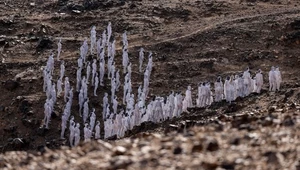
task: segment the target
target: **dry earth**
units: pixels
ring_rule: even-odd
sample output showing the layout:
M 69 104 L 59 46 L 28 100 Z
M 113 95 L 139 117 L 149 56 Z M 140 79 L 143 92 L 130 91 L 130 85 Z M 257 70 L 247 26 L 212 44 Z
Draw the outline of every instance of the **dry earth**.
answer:
M 300 112 L 299 58 L 300 30 L 300 3 L 296 0 L 212 0 L 150 1 L 146 0 L 124 1 L 117 0 L 96 2 L 90 4 L 75 0 L 43 1 L 15 1 L 4 0 L 0 5 L 0 78 L 2 82 L 0 89 L 0 137 L 0 148 L 3 153 L 0 157 L 0 167 L 4 169 L 115 169 L 119 168 L 140 169 L 300 169 Z M 67 142 L 59 139 L 60 129 L 60 115 L 64 106 L 64 101 L 60 98 L 55 108 L 49 131 L 41 128 L 43 116 L 43 107 L 46 97 L 42 90 L 42 76 L 41 69 L 51 52 L 55 52 L 58 39 L 62 38 L 63 49 L 62 57 L 66 62 L 66 75 L 72 77 L 70 83 L 74 85 L 76 61 L 79 55 L 79 48 L 84 39 L 89 37 L 89 29 L 95 24 L 99 33 L 103 31 L 109 21 L 112 22 L 113 34 L 117 42 L 117 48 L 121 50 L 121 35 L 126 29 L 128 34 L 130 60 L 133 64 L 133 86 L 136 91 L 143 78 L 137 71 L 138 49 L 142 47 L 154 53 L 154 69 L 150 83 L 151 95 L 166 96 L 171 90 L 184 91 L 188 85 L 192 84 L 194 99 L 196 95 L 197 84 L 202 81 L 214 81 L 218 75 L 225 76 L 239 73 L 249 66 L 253 74 L 259 67 L 264 71 L 265 81 L 263 94 L 253 94 L 230 105 L 226 103 L 214 103 L 211 107 L 204 109 L 190 108 L 190 113 L 184 113 L 181 117 L 158 124 L 147 122 L 127 133 L 127 137 L 119 140 L 95 141 L 70 149 L 66 146 L 59 148 Z M 281 92 L 268 93 L 267 74 L 272 65 L 280 66 L 284 81 Z M 108 82 L 104 88 L 100 88 L 98 97 L 90 97 L 90 107 L 94 107 L 100 113 L 103 93 L 110 91 Z M 117 51 L 116 64 L 121 68 L 121 51 Z M 72 113 L 76 114 L 78 109 L 76 93 Z M 59 62 L 55 62 L 56 68 L 59 68 Z M 57 70 L 53 79 L 57 79 Z

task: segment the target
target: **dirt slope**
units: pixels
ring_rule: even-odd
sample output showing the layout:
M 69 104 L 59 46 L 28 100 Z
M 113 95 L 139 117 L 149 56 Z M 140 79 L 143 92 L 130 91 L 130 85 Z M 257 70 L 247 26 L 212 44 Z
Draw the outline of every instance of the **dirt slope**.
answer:
M 14 167 L 21 165 L 27 170 L 30 166 L 46 168 L 47 164 L 35 164 L 40 160 L 44 160 L 53 166 L 62 167 L 56 158 L 60 154 L 67 154 L 81 155 L 81 161 L 74 162 L 71 158 L 63 158 L 64 166 L 81 164 L 83 169 L 86 165 L 112 169 L 116 166 L 138 168 L 146 166 L 163 168 L 171 166 L 181 168 L 185 167 L 211 169 L 219 167 L 226 169 L 250 169 L 267 169 L 279 167 L 295 170 L 299 160 L 299 107 L 300 94 L 299 75 L 300 11 L 299 2 L 295 0 L 257 1 L 259 0 L 229 1 L 212 0 L 208 1 L 150 1 L 146 0 L 134 1 L 113 1 L 82 5 L 82 1 L 62 1 L 56 2 L 48 1 L 32 4 L 22 1 L 0 2 L 0 75 L 2 83 L 0 101 L 0 148 L 6 154 L 0 156 L 0 167 Z M 218 104 L 214 103 L 210 108 L 204 109 L 191 108 L 189 113 L 177 119 L 167 121 L 160 124 L 146 123 L 126 134 L 128 138 L 99 145 L 95 142 L 72 150 L 47 151 L 43 156 L 34 157 L 28 154 L 43 151 L 45 146 L 52 149 L 56 149 L 65 144 L 65 140 L 59 140 L 60 128 L 60 115 L 64 106 L 64 101 L 60 98 L 55 109 L 57 117 L 53 117 L 49 132 L 38 128 L 42 125 L 44 101 L 46 97 L 42 90 L 42 76 L 41 69 L 51 52 L 55 52 L 58 39 L 62 38 L 63 49 L 62 57 L 66 62 L 66 75 L 71 77 L 71 85 L 75 83 L 76 60 L 79 55 L 79 48 L 84 39 L 89 37 L 89 29 L 95 24 L 100 35 L 109 21 L 112 22 L 113 35 L 117 42 L 117 48 L 121 50 L 121 35 L 126 29 L 128 34 L 130 60 L 133 64 L 133 86 L 136 91 L 143 78 L 138 72 L 138 48 L 142 47 L 154 53 L 154 68 L 150 83 L 151 95 L 166 96 L 171 90 L 184 91 L 188 85 L 192 84 L 194 99 L 196 95 L 197 83 L 205 81 L 214 81 L 218 75 L 224 76 L 241 73 L 248 65 L 253 73 L 259 68 L 263 70 L 265 77 L 265 90 L 261 95 L 254 94 L 231 105 L 224 103 Z M 267 93 L 267 73 L 272 65 L 280 66 L 284 81 L 281 92 Z M 110 84 L 106 82 L 106 87 L 99 89 L 100 96 L 90 98 L 92 107 L 100 113 L 103 94 L 110 89 Z M 117 145 L 125 146 L 127 151 L 115 154 Z M 121 51 L 117 51 L 116 62 L 121 69 Z M 211 140 L 218 144 L 217 149 L 210 150 L 208 146 Z M 76 93 L 72 113 L 76 114 L 78 109 Z M 101 163 L 90 161 L 93 157 L 101 157 L 103 156 Z M 11 150 L 22 150 L 28 152 L 16 153 Z M 56 62 L 54 67 L 59 68 L 60 63 Z M 57 79 L 58 69 L 57 70 L 53 79 Z M 130 147 L 129 143 L 137 143 Z M 154 145 L 151 140 L 157 141 Z M 96 152 L 86 153 L 91 150 Z M 193 151 L 193 147 L 199 148 Z

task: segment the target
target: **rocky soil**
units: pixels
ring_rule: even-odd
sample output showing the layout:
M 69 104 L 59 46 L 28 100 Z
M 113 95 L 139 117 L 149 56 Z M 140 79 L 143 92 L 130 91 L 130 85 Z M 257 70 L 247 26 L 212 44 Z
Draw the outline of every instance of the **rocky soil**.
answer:
M 124 1 L 95 1 L 91 2 L 75 0 L 41 1 L 32 2 L 16 0 L 0 2 L 0 93 L 0 148 L 2 152 L 0 156 L 0 169 L 116 169 L 120 168 L 131 169 L 293 169 L 300 169 L 300 103 L 299 65 L 300 61 L 300 3 L 296 0 L 277 0 L 273 1 L 263 0 L 208 0 L 154 1 L 146 0 Z M 166 96 L 171 90 L 184 91 L 188 85 L 192 85 L 194 98 L 196 97 L 197 83 L 204 81 L 214 81 L 218 75 L 225 76 L 239 73 L 249 66 L 253 74 L 259 68 L 263 70 L 265 77 L 265 85 L 262 94 L 252 94 L 231 104 L 225 103 L 214 103 L 206 109 L 192 108 L 180 117 L 157 124 L 147 122 L 127 133 L 126 138 L 117 140 L 102 140 L 83 143 L 78 147 L 70 149 L 64 140 L 60 140 L 60 115 L 64 106 L 63 99 L 58 100 L 49 130 L 42 129 L 43 107 L 46 97 L 42 90 L 42 76 L 41 69 L 51 52 L 55 52 L 58 39 L 62 38 L 63 50 L 62 57 L 66 62 L 66 73 L 74 84 L 76 61 L 79 55 L 79 48 L 84 39 L 88 37 L 91 26 L 96 25 L 98 33 L 102 32 L 109 21 L 112 22 L 113 35 L 117 42 L 117 48 L 121 50 L 121 35 L 126 29 L 128 34 L 130 60 L 133 64 L 133 86 L 136 91 L 143 78 L 137 71 L 138 65 L 138 48 L 143 47 L 154 54 L 154 68 L 150 83 L 151 95 Z M 275 93 L 268 92 L 267 73 L 272 65 L 278 65 L 281 69 L 283 80 L 282 90 Z M 105 87 L 100 88 L 100 96 L 91 98 L 91 106 L 100 112 L 103 93 L 110 90 L 108 82 Z M 117 51 L 116 63 L 121 68 L 121 51 Z M 78 109 L 76 96 L 71 112 L 76 113 Z M 55 67 L 59 67 L 58 61 Z

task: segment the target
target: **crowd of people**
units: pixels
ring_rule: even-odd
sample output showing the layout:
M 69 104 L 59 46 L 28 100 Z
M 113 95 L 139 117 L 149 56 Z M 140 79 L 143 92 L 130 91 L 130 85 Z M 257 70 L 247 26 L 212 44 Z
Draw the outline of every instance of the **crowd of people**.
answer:
M 264 82 L 262 71 L 258 70 L 253 78 L 248 67 L 241 75 L 230 76 L 226 77 L 224 83 L 219 75 L 216 80 L 212 89 L 210 82 L 205 82 L 199 83 L 197 97 L 194 102 L 192 98 L 192 87 L 188 86 L 185 94 L 171 92 L 168 97 L 156 96 L 154 100 L 148 101 L 150 79 L 153 65 L 152 53 L 148 51 L 148 62 L 145 68 L 143 66 L 145 51 L 142 47 L 139 52 L 139 64 L 138 71 L 144 74 L 143 84 L 139 86 L 137 95 L 134 94 L 132 88 L 132 65 L 129 59 L 127 34 L 125 31 L 122 37 L 123 42 L 122 53 L 122 62 L 124 78 L 122 102 L 116 94 L 120 89 L 121 85 L 120 72 L 114 60 L 116 53 L 115 41 L 112 37 L 112 30 L 110 22 L 97 41 L 97 34 L 95 25 L 91 28 L 90 47 L 86 39 L 80 48 L 80 56 L 77 61 L 76 84 L 76 92 L 78 92 L 78 113 L 71 113 L 73 97 L 73 88 L 70 84 L 69 78 L 65 76 L 65 68 L 64 61 L 60 61 L 61 51 L 62 47 L 61 40 L 58 41 L 57 61 L 61 62 L 60 67 L 60 75 L 56 82 L 52 79 L 54 72 L 54 55 L 51 54 L 43 71 L 44 82 L 43 89 L 46 94 L 46 101 L 44 107 L 44 122 L 45 128 L 49 128 L 51 117 L 57 98 L 63 94 L 65 105 L 61 115 L 61 139 L 67 136 L 65 133 L 68 126 L 69 132 L 69 138 L 70 146 L 76 146 L 80 141 L 80 127 L 83 127 L 83 133 L 84 141 L 88 141 L 93 138 L 97 139 L 101 138 L 101 122 L 104 122 L 104 140 L 114 135 L 118 138 L 122 138 L 127 130 L 131 130 L 134 126 L 138 126 L 144 122 L 151 121 L 156 123 L 179 116 L 190 107 L 206 107 L 210 105 L 214 102 L 218 102 L 225 100 L 230 103 L 234 101 L 237 97 L 245 97 L 253 92 L 260 93 Z M 89 86 L 93 87 L 93 96 L 98 98 L 99 86 L 110 86 L 110 96 L 105 92 L 102 101 L 102 111 L 90 108 L 88 88 Z M 269 73 L 270 91 L 280 90 L 281 74 L 278 67 L 272 67 Z M 88 61 L 87 56 L 90 53 L 93 57 L 92 61 Z M 83 119 L 75 121 L 76 114 Z M 118 105 L 123 105 L 125 109 L 119 109 Z M 104 78 L 106 72 L 107 79 Z M 110 82 L 103 82 L 106 80 Z

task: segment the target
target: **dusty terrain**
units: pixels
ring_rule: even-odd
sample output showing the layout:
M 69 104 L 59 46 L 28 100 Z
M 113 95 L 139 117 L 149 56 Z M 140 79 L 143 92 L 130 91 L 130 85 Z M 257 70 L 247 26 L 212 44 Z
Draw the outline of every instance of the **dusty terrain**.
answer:
M 0 167 L 10 169 L 83 169 L 114 169 L 118 168 L 139 169 L 168 169 L 181 169 L 189 167 L 195 169 L 300 169 L 300 112 L 300 87 L 299 83 L 300 59 L 300 3 L 296 0 L 231 0 L 227 1 L 215 0 L 147 1 L 149 0 L 121 1 L 114 0 L 82 5 L 82 1 L 73 0 L 48 1 L 34 3 L 19 0 L 9 1 L 0 2 L 0 74 L 1 83 L 0 110 L 0 148 L 3 153 L 0 157 Z M 211 107 L 204 109 L 190 108 L 190 113 L 184 113 L 182 117 L 157 124 L 145 123 L 129 132 L 126 139 L 106 141 L 96 141 L 70 149 L 64 140 L 60 140 L 60 115 L 65 103 L 60 98 L 55 109 L 49 130 L 42 129 L 43 107 L 46 97 L 42 90 L 43 81 L 41 69 L 51 52 L 56 52 L 58 38 L 62 38 L 63 50 L 62 57 L 66 62 L 66 75 L 71 77 L 71 84 L 75 84 L 76 65 L 80 46 L 85 38 L 88 38 L 91 26 L 95 25 L 99 34 L 103 31 L 109 21 L 112 22 L 113 35 L 117 42 L 117 48 L 121 50 L 121 35 L 126 30 L 128 34 L 130 60 L 133 64 L 133 86 L 136 91 L 143 78 L 138 72 L 138 49 L 142 47 L 154 53 L 154 68 L 150 83 L 151 95 L 166 96 L 171 90 L 183 92 L 190 83 L 193 88 L 194 99 L 198 83 L 204 81 L 214 81 L 218 75 L 225 76 L 239 73 L 249 66 L 253 74 L 259 68 L 263 70 L 265 77 L 265 86 L 262 94 L 253 94 L 230 105 L 226 103 L 214 103 Z M 268 92 L 267 74 L 272 64 L 280 67 L 284 81 L 280 92 L 272 93 Z M 103 93 L 110 90 L 108 82 L 104 88 L 100 88 L 98 97 L 92 97 L 90 104 L 100 112 Z M 75 115 L 78 109 L 76 93 L 72 110 Z M 117 51 L 116 62 L 121 67 L 121 51 Z M 60 62 L 55 62 L 57 69 Z

